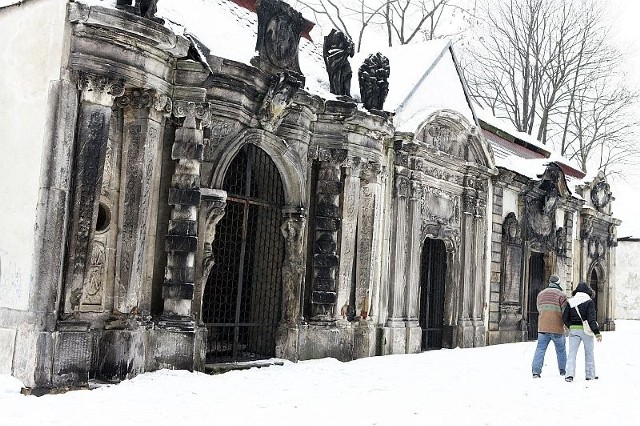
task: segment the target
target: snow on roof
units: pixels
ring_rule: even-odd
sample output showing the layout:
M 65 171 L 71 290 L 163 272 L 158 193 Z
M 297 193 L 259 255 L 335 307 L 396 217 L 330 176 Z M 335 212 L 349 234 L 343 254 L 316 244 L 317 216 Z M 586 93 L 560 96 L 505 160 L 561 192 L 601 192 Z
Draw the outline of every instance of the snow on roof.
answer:
M 476 105 L 474 109 L 479 119 L 511 136 L 534 146 L 539 149 L 550 153 L 549 147 L 543 144 L 533 136 L 527 133 L 518 131 L 510 121 L 495 117 L 491 111 Z
M 476 105 L 475 109 L 478 119 L 514 139 L 512 141 L 488 129 L 483 129 L 483 133 L 493 149 L 496 161 L 496 166 L 519 173 L 532 179 L 538 179 L 537 175 L 542 174 L 548 163 L 553 162 L 558 163 L 564 173 L 571 191 L 575 192 L 574 187 L 582 183 L 585 175 L 576 164 L 561 155 L 550 147 L 543 144 L 529 134 L 517 131 L 511 123 L 493 116 L 490 111 Z
M 165 22 L 165 26 L 180 35 L 192 35 L 207 47 L 213 55 L 250 65 L 251 57 L 256 56 L 255 46 L 257 38 L 258 20 L 256 13 L 248 10 L 228 0 L 181 0 L 179 1 L 159 1 L 156 16 L 163 18 Z M 309 40 L 302 38 L 300 42 L 299 59 L 301 69 L 306 78 L 306 89 L 327 98 L 334 97 L 329 92 L 329 85 L 321 51 Z M 117 0 L 80 0 L 86 4 L 114 8 Z
M 459 112 L 472 123 L 475 123 L 474 113 L 465 95 L 463 82 L 460 77 L 451 49 L 451 41 L 446 38 L 417 43 L 381 48 L 374 51 L 363 51 L 356 54 L 351 62 L 353 71 L 351 90 L 352 94 L 356 99 L 360 99 L 357 71 L 369 54 L 379 52 L 388 58 L 390 63 L 389 92 L 383 109 L 394 113 L 394 123 L 398 131 L 415 132 L 420 124 L 433 112 L 444 109 L 451 109 Z

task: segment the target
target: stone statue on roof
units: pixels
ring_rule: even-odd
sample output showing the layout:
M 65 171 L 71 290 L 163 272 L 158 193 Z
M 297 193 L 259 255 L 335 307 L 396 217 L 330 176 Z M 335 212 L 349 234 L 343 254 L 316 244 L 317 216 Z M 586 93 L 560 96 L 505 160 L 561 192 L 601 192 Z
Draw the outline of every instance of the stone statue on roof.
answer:
M 157 12 L 157 4 L 158 0 L 136 0 L 134 5 L 134 0 L 117 0 L 116 7 L 118 9 L 123 10 L 141 17 L 155 21 L 159 23 L 165 23 L 161 18 L 154 17 Z
M 370 111 L 375 110 L 382 111 L 389 89 L 388 80 L 390 73 L 389 59 L 378 52 L 367 57 L 359 69 L 358 76 L 359 81 L 361 98 L 365 108 Z
M 350 97 L 350 87 L 352 72 L 348 59 L 349 57 L 353 57 L 355 49 L 354 44 L 350 38 L 342 32 L 333 28 L 329 35 L 325 36 L 323 48 L 323 56 L 329 78 L 330 86 L 330 92 L 337 95 Z

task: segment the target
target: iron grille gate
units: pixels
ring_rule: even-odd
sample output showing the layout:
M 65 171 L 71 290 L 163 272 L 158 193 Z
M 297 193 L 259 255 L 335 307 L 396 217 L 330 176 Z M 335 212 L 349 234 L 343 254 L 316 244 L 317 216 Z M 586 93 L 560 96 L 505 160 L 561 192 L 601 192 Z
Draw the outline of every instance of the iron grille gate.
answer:
M 421 287 L 420 302 L 420 316 L 419 321 L 422 331 L 422 341 L 421 346 L 422 350 L 438 349 L 442 348 L 443 340 L 445 293 L 445 283 L 447 262 L 445 244 L 440 240 L 427 238 L 424 243 L 421 255 L 421 268 L 420 283 Z
M 215 263 L 210 273 L 203 297 L 202 317 L 207 329 L 207 362 L 234 362 L 269 358 L 275 356 L 275 340 L 276 328 L 280 319 L 282 291 L 281 271 L 284 254 L 284 242 L 280 230 L 284 193 L 278 170 L 265 152 L 252 145 L 245 145 L 233 160 L 226 174 L 223 187 L 228 193 L 226 212 L 216 228 L 216 236 L 212 247 Z
M 528 303 L 528 336 L 529 340 L 536 340 L 538 336 L 538 319 L 539 313 L 537 309 L 537 297 L 539 293 L 544 287 L 544 254 L 540 253 L 532 253 L 529 262 L 529 280 Z

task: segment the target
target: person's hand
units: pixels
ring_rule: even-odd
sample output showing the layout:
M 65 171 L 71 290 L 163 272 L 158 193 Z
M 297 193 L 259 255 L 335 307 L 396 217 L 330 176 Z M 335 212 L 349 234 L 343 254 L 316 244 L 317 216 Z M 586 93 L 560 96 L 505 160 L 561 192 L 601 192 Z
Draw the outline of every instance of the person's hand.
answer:
M 596 338 L 598 342 L 601 342 L 602 340 L 602 335 L 597 335 Z

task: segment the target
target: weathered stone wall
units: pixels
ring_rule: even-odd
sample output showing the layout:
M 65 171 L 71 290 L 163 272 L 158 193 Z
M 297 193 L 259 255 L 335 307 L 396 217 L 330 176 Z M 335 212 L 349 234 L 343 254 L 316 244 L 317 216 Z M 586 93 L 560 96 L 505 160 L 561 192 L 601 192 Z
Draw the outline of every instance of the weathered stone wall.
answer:
M 640 255 L 640 240 L 635 239 L 627 241 L 619 241 L 616 255 L 617 259 L 615 277 L 615 297 L 616 301 L 615 305 L 616 319 L 627 319 L 640 320 L 640 271 L 637 266 Z
M 33 265 L 40 261 L 33 256 L 37 249 L 34 234 L 42 225 L 38 217 L 38 202 L 47 196 L 48 188 L 43 188 L 47 173 L 46 164 L 55 154 L 48 149 L 46 143 L 47 120 L 54 120 L 49 114 L 48 102 L 56 96 L 56 81 L 60 78 L 64 55 L 66 2 L 55 0 L 41 0 L 26 3 L 0 11 L 0 24 L 3 40 L 0 50 L 0 112 L 0 124 L 3 154 L 0 158 L 0 179 L 2 183 L 0 195 L 5 207 L 0 210 L 0 373 L 10 373 L 13 365 L 19 378 L 28 382 L 30 377 L 20 376 L 20 362 L 12 362 L 14 349 L 23 352 L 28 350 L 15 340 L 28 334 L 32 324 L 27 311 L 33 308 L 29 302 L 33 291 Z M 26 354 L 22 358 L 28 363 L 32 363 L 33 354 Z M 37 231 L 36 239 L 43 236 Z
M 27 310 L 32 257 L 34 248 L 33 233 L 36 219 L 35 208 L 37 204 L 40 185 L 41 159 L 50 82 L 59 78 L 62 55 L 65 7 L 57 0 L 43 0 L 0 11 L 0 25 L 3 35 L 3 42 L 0 51 L 0 94 L 0 120 L 3 154 L 0 158 L 0 179 L 3 183 L 1 196 L 6 206 L 0 210 L 0 307 Z

